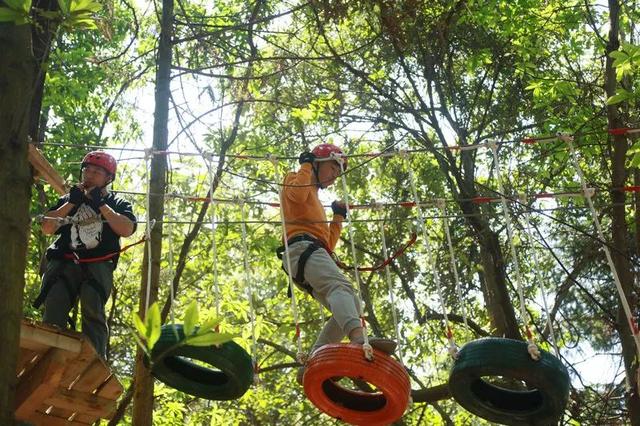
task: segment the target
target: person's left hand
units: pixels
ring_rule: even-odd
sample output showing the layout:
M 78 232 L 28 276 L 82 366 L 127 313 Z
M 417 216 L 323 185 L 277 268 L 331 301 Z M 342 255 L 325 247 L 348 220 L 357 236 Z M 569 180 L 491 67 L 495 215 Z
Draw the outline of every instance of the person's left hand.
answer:
M 101 187 L 95 187 L 89 191 L 89 194 L 90 204 L 95 210 L 99 210 L 100 207 L 106 204 L 106 201 Z
M 336 200 L 332 202 L 331 207 L 334 215 L 335 215 L 337 214 L 343 216 L 346 220 L 347 216 L 347 211 L 345 203 L 341 201 Z

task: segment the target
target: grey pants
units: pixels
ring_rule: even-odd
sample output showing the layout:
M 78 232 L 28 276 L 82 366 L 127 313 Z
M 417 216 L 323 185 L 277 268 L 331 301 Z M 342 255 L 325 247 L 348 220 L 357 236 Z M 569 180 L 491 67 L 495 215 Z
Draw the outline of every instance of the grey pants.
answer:
M 105 305 L 112 289 L 114 265 L 111 261 L 87 263 L 79 265 L 72 262 L 53 259 L 48 264 L 43 279 L 43 287 L 49 289 L 44 302 L 45 309 L 42 322 L 56 325 L 62 328 L 66 328 L 69 313 L 79 297 L 81 305 L 82 331 L 89 339 L 100 356 L 106 359 L 106 352 L 108 333 L 105 312 Z
M 353 330 L 361 325 L 359 313 L 360 307 L 352 286 L 329 255 L 326 250 L 319 248 L 307 260 L 304 271 L 304 279 L 313 289 L 312 296 L 331 312 L 331 318 L 327 321 L 312 348 L 310 352 L 326 344 L 339 342 Z M 301 255 L 312 242 L 306 241 L 300 241 L 289 246 L 289 252 L 293 277 L 297 274 L 298 261 Z M 288 273 L 286 255 L 283 255 L 283 266 Z

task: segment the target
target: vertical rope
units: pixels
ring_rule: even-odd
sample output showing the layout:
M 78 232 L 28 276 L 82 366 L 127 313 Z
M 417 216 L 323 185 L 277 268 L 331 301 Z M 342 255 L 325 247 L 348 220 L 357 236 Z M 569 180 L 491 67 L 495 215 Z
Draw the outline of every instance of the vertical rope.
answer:
M 369 360 L 373 360 L 373 351 L 369 342 L 366 324 L 364 317 L 361 296 L 361 282 L 358 267 L 358 262 L 355 247 L 354 235 L 351 216 L 348 188 L 344 171 L 344 160 L 341 156 L 331 153 L 331 158 L 339 163 L 345 204 L 346 216 L 345 220 L 347 223 L 350 240 L 350 244 L 353 261 L 353 267 L 356 284 L 356 289 L 357 309 L 359 313 L 362 327 L 363 329 L 363 349 L 365 357 Z
M 493 155 L 494 163 L 498 188 L 508 235 L 508 241 L 515 272 L 517 285 L 517 291 L 519 296 L 521 317 L 525 328 L 528 345 L 528 351 L 533 360 L 538 360 L 540 357 L 540 353 L 533 340 L 533 336 L 529 328 L 530 320 L 525 303 L 521 272 L 517 255 L 513 242 L 514 236 L 512 224 L 506 199 L 504 196 L 504 189 L 501 174 L 501 170 L 497 150 L 497 145 L 494 140 L 489 142 Z
M 297 348 L 297 352 L 296 359 L 299 363 L 304 364 L 306 360 L 302 347 L 301 333 L 295 288 L 291 274 L 292 274 L 290 254 L 287 238 L 286 223 L 284 215 L 284 204 L 282 186 L 277 184 L 278 190 L 278 194 L 280 205 L 280 215 L 282 230 L 282 238 L 284 242 L 285 252 L 285 260 L 287 265 L 289 290 L 291 294 L 291 308 L 295 326 L 295 333 Z M 276 182 L 280 183 L 281 179 L 278 167 L 278 162 L 276 157 L 272 155 L 270 159 L 274 167 L 275 172 Z
M 169 219 L 168 228 L 168 239 L 169 245 L 168 256 L 169 270 L 171 271 L 169 280 L 170 294 L 170 313 L 171 323 L 175 325 L 174 305 L 175 297 L 174 290 L 173 281 L 175 277 L 174 260 L 173 243 L 173 216 L 171 208 L 172 204 L 170 199 L 167 199 L 167 215 Z M 177 334 L 175 327 L 174 326 L 174 331 Z
M 152 270 L 152 258 L 151 237 L 151 233 L 153 225 L 152 222 L 153 220 L 150 216 L 150 200 L 151 196 L 150 179 L 150 159 L 153 155 L 153 149 L 149 149 L 145 151 L 145 166 L 146 188 L 146 215 L 147 217 L 146 232 L 147 243 L 146 241 L 148 261 L 147 265 L 148 269 L 147 274 L 147 282 L 145 304 L 145 316 L 149 309 L 151 288 Z
M 436 284 L 437 292 L 443 314 L 445 325 L 445 333 L 449 346 L 448 351 L 453 358 L 457 357 L 457 347 L 449 321 L 443 294 L 441 279 L 436 267 L 434 258 L 426 227 L 426 223 L 418 195 L 413 171 L 406 151 L 402 151 L 401 156 L 406 159 L 411 190 L 417 210 L 419 221 L 419 226 L 422 231 L 428 265 L 431 270 L 433 278 Z
M 466 307 L 463 298 L 460 280 L 457 265 L 457 257 L 452 242 L 449 224 L 446 211 L 446 203 L 444 199 L 439 199 L 438 204 L 440 208 L 443 219 L 443 223 L 450 257 L 451 268 L 454 275 L 456 292 L 462 313 L 464 325 L 468 328 L 468 323 Z
M 213 159 L 211 155 L 207 158 L 209 165 L 210 191 L 209 190 L 210 206 L 211 211 L 210 216 L 211 228 L 213 267 L 213 286 L 215 302 L 215 310 L 216 318 L 220 318 L 220 295 L 218 277 L 218 259 L 216 235 L 216 209 L 217 205 L 213 196 L 214 192 L 215 178 L 213 167 Z M 219 329 L 218 325 L 215 329 Z
M 567 135 L 559 135 L 559 139 L 567 143 L 570 151 L 572 162 L 581 183 L 581 187 L 588 204 L 597 232 L 599 238 L 602 242 L 602 246 L 612 273 L 617 290 L 630 328 L 635 341 L 638 359 L 640 359 L 640 331 L 631 310 L 614 263 L 609 249 L 605 242 L 604 234 L 596 211 L 592 201 L 594 190 L 587 187 L 586 180 L 582 170 L 579 165 L 573 141 L 573 136 Z M 640 381 L 638 381 L 638 390 L 640 393 Z M 637 374 L 640 380 L 640 367 Z
M 395 299 L 389 264 L 385 264 L 385 276 L 389 295 L 389 299 L 391 307 L 394 329 L 398 346 L 396 351 L 401 364 L 404 364 L 402 352 L 402 342 L 399 325 Z M 382 254 L 384 259 L 388 258 L 388 250 L 386 242 L 386 237 L 384 227 L 384 222 L 380 221 L 380 227 L 381 237 L 383 253 Z
M 533 246 L 533 239 L 531 231 L 530 214 L 530 209 L 525 208 L 524 216 L 525 228 L 524 232 L 528 242 L 531 247 L 532 264 L 534 265 L 534 278 L 536 282 L 538 282 L 543 301 L 543 305 L 546 318 L 547 326 L 550 332 L 551 342 L 557 357 L 560 358 L 560 354 L 548 306 L 547 295 L 543 285 L 543 281 L 539 272 L 537 251 Z M 520 194 L 520 203 L 526 206 L 527 200 L 526 194 Z
M 247 238 L 246 221 L 244 208 L 245 204 L 245 200 L 240 200 L 241 220 L 242 239 L 245 279 L 250 310 L 250 316 L 252 340 L 252 358 L 255 374 L 256 372 L 255 379 L 257 382 L 258 378 L 257 373 L 259 372 L 257 360 L 257 345 L 255 321 L 255 313 L 253 301 L 253 290 L 249 267 L 248 252 Z

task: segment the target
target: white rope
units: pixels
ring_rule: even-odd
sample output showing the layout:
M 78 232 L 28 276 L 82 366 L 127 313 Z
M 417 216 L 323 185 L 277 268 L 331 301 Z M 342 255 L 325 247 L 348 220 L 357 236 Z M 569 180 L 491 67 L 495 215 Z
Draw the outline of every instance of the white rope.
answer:
M 443 293 L 441 279 L 433 257 L 433 253 L 427 231 L 426 224 L 416 187 L 414 174 L 412 168 L 409 158 L 405 152 L 403 156 L 406 160 L 411 190 L 417 210 L 419 221 L 419 227 L 421 228 L 424 242 L 428 266 L 432 273 L 433 279 L 436 284 L 437 292 L 443 314 L 445 325 L 445 334 L 449 345 L 448 352 L 453 358 L 457 358 L 458 351 L 449 321 Z
M 534 246 L 534 242 L 531 230 L 530 214 L 530 210 L 526 208 L 527 200 L 526 195 L 522 194 L 520 196 L 520 201 L 525 207 L 524 218 L 525 228 L 524 232 L 530 247 L 531 247 L 531 253 L 534 275 L 534 280 L 538 283 L 540 292 L 543 300 L 543 306 L 546 317 L 547 326 L 550 333 L 551 342 L 557 357 L 560 358 L 560 353 L 551 319 L 550 311 L 548 307 L 547 295 L 543 285 L 543 281 L 540 273 L 539 262 L 537 252 Z
M 218 278 L 218 259 L 216 235 L 216 209 L 217 205 L 213 197 L 215 180 L 212 157 L 207 158 L 209 166 L 210 188 L 210 207 L 211 211 L 210 215 L 211 227 L 212 249 L 213 265 L 213 286 L 215 302 L 215 310 L 216 318 L 220 318 L 220 294 Z
M 151 232 L 153 225 L 153 220 L 150 216 L 150 199 L 151 195 L 150 180 L 150 159 L 153 155 L 153 149 L 145 150 L 145 163 L 146 185 L 146 211 L 147 219 L 146 236 L 147 254 L 148 258 L 147 267 L 148 268 L 147 275 L 147 282 L 145 304 L 145 316 L 148 311 L 150 302 L 151 292 L 152 266 Z
M 501 169 L 498 157 L 497 148 L 497 144 L 494 142 L 490 144 L 493 155 L 496 177 L 504 218 L 506 225 L 508 237 L 508 243 L 514 267 L 514 271 L 516 276 L 517 290 L 520 303 L 520 312 L 526 333 L 528 344 L 528 351 L 532 359 L 539 360 L 541 356 L 539 350 L 533 340 L 533 337 L 529 328 L 530 320 L 525 304 L 524 291 L 519 263 L 514 243 L 514 237 L 513 228 L 506 199 L 504 196 L 504 189 L 501 174 Z
M 449 224 L 446 214 L 446 201 L 441 198 L 438 202 L 443 220 L 443 224 L 447 241 L 448 248 L 450 256 L 451 269 L 452 269 L 454 276 L 456 292 L 462 313 L 464 325 L 468 328 L 467 310 L 463 298 L 460 280 L 457 265 L 457 257 L 452 242 Z
M 636 324 L 623 288 L 619 276 L 608 247 L 604 242 L 606 241 L 604 235 L 598 216 L 592 201 L 593 192 L 587 188 L 586 179 L 579 165 L 573 141 L 573 136 L 560 134 L 559 139 L 567 143 L 570 151 L 572 162 L 578 176 L 596 228 L 598 236 L 601 241 L 610 269 L 611 269 L 615 284 L 630 328 L 635 342 L 638 360 L 640 357 L 640 333 Z M 640 380 L 638 383 L 638 392 L 640 392 Z
M 253 302 L 253 290 L 249 267 L 248 253 L 247 236 L 244 207 L 245 203 L 244 200 L 239 200 L 242 222 L 241 228 L 242 230 L 242 240 L 244 264 L 245 280 L 250 310 L 250 316 L 252 340 L 252 359 L 254 367 L 254 372 L 258 372 L 257 355 L 257 343 L 255 327 L 255 312 Z M 258 381 L 258 375 L 254 374 L 254 380 L 257 384 Z
M 351 211 L 349 205 L 349 197 L 344 166 L 344 158 L 331 152 L 331 157 L 340 165 L 341 178 L 343 189 L 346 214 L 345 220 L 347 223 L 350 241 L 351 251 L 353 259 L 353 268 L 356 285 L 356 291 L 357 309 L 361 318 L 361 323 L 363 331 L 363 350 L 366 359 L 371 360 L 373 359 L 373 350 L 369 342 L 366 324 L 364 320 L 361 296 L 361 286 L 360 275 L 358 269 L 358 263 L 355 245 L 353 227 L 351 221 Z
M 400 363 L 404 365 L 402 350 L 402 342 L 399 325 L 395 299 L 389 264 L 385 264 L 385 275 L 391 308 L 394 328 L 398 345 L 396 350 Z M 380 227 L 382 246 L 383 251 L 382 255 L 384 260 L 388 258 L 388 250 L 386 242 L 386 237 L 384 227 L 384 222 L 380 222 Z
M 297 349 L 296 360 L 303 365 L 306 361 L 306 355 L 302 348 L 302 343 L 301 334 L 295 288 L 292 276 L 291 262 L 288 242 L 287 237 L 286 224 L 283 207 L 284 203 L 282 191 L 282 186 L 278 186 L 278 195 L 280 202 L 280 213 L 282 233 L 282 237 L 284 242 L 285 252 L 285 258 L 288 274 L 287 273 L 289 289 L 291 296 L 291 308 L 296 330 L 296 339 Z M 271 160 L 274 167 L 275 173 L 276 181 L 280 183 L 280 175 L 278 167 L 278 162 L 276 157 L 272 156 Z
M 171 323 L 175 324 L 174 306 L 175 296 L 174 290 L 173 281 L 175 277 L 174 258 L 173 245 L 173 224 L 171 220 L 172 218 L 171 201 L 167 199 L 167 214 L 170 220 L 168 227 L 168 240 L 169 244 L 168 255 L 168 259 L 170 274 L 169 278 L 170 296 L 170 313 Z M 174 326 L 173 331 L 177 334 L 176 328 Z

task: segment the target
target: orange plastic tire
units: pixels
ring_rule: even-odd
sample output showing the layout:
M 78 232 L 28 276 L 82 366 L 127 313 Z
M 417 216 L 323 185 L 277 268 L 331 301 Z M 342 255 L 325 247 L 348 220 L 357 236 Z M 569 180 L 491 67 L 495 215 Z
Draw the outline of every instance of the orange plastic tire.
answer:
M 401 418 L 408 406 L 411 390 L 409 377 L 403 366 L 385 353 L 374 349 L 374 361 L 365 360 L 362 345 L 348 344 L 330 344 L 322 347 L 313 353 L 307 364 L 303 380 L 305 394 L 316 407 L 330 416 L 355 425 L 387 425 Z M 347 389 L 332 380 L 335 377 L 348 377 L 367 381 L 379 390 L 374 393 L 370 393 Z

